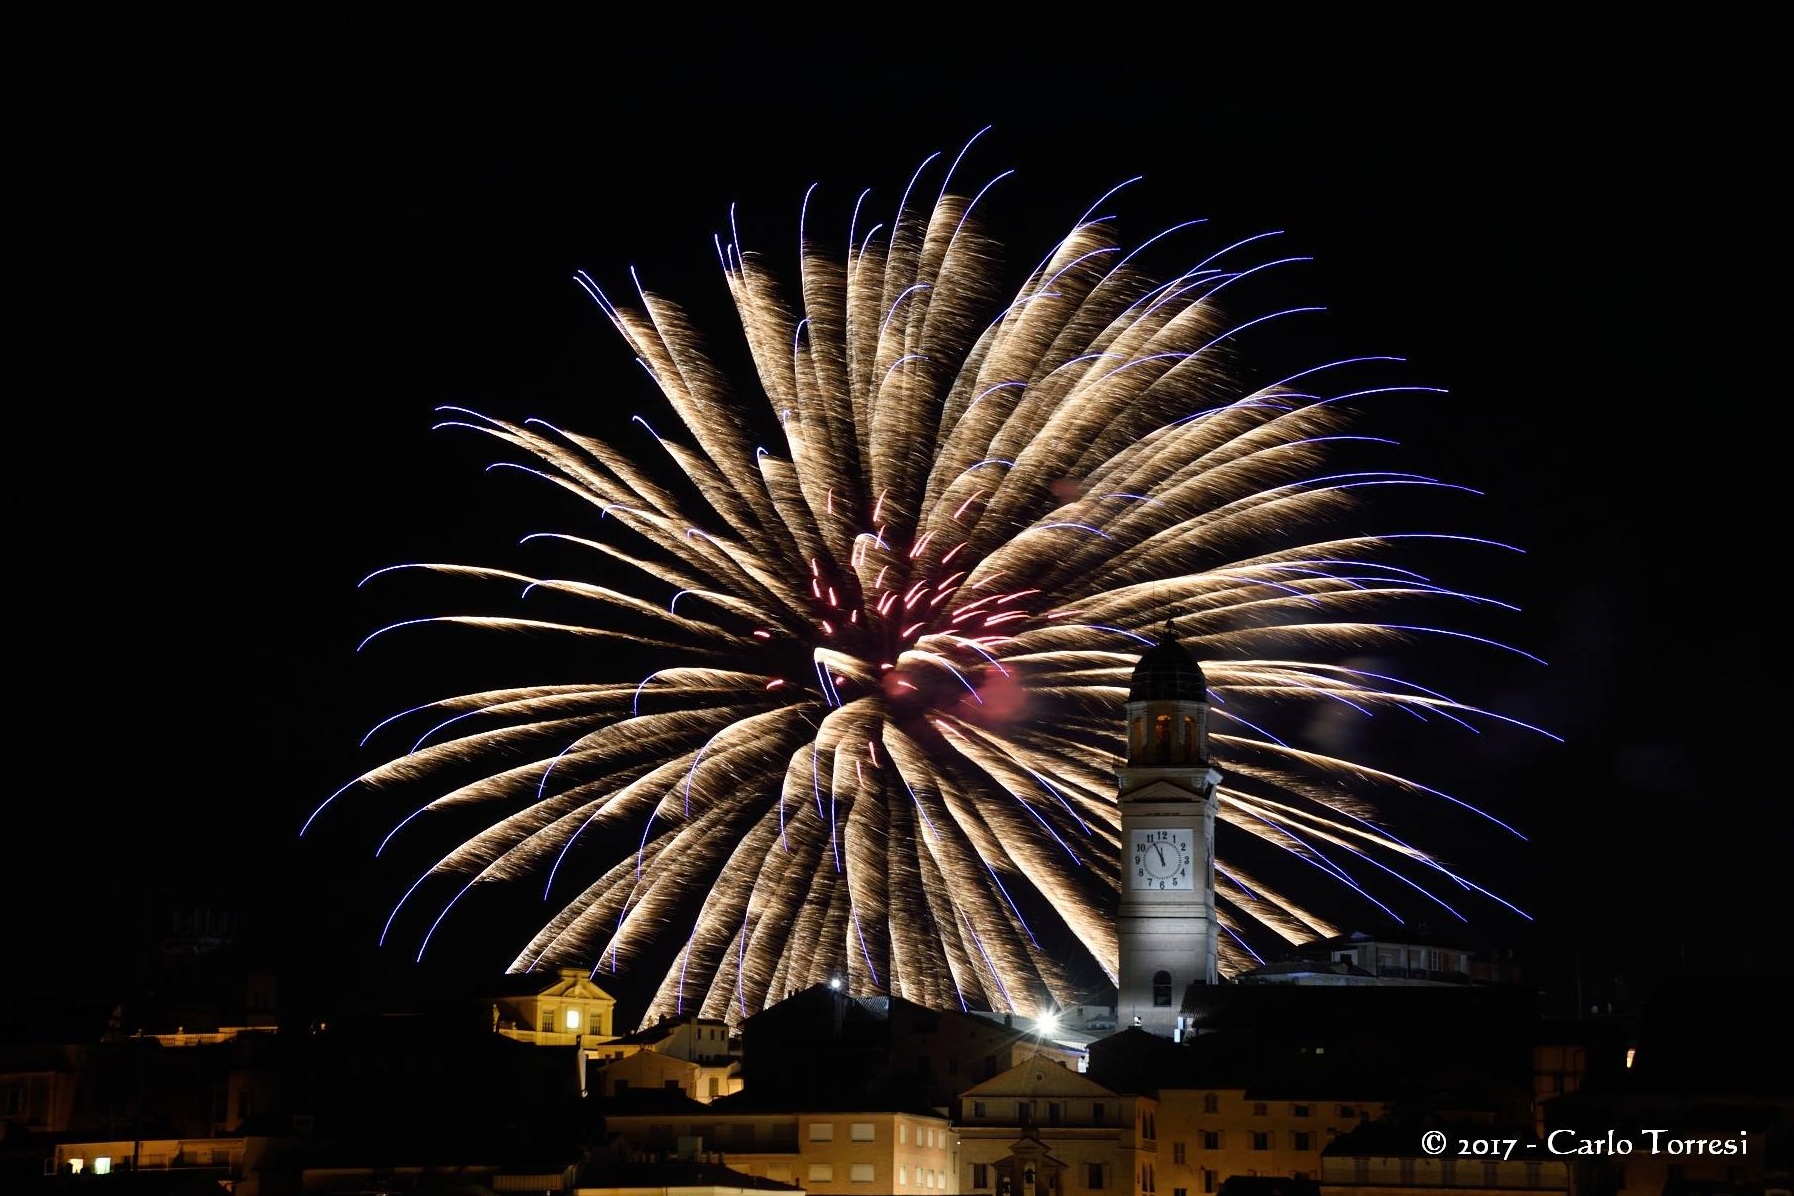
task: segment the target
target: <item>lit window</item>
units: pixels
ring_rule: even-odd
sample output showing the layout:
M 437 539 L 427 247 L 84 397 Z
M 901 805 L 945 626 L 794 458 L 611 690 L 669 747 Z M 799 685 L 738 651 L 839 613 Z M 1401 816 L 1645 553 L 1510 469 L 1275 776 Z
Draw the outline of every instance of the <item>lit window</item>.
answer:
M 874 1124 L 867 1122 L 856 1122 L 850 1124 L 850 1140 L 857 1142 L 867 1142 L 874 1141 Z
M 898 1128 L 898 1138 L 899 1144 L 907 1144 L 908 1140 L 908 1128 L 907 1123 L 899 1123 Z
M 900 1165 L 898 1173 L 898 1182 L 900 1186 L 908 1184 L 908 1169 L 907 1165 Z
M 850 1165 L 850 1181 L 854 1182 L 871 1183 L 874 1178 L 874 1163 L 855 1163 Z
M 579 1010 L 574 1008 L 570 1008 L 565 1011 L 565 1026 L 570 1031 L 574 1031 L 579 1028 L 581 1019 Z
M 80 1174 L 84 1169 L 86 1161 L 82 1158 L 76 1157 L 69 1160 L 70 1170 L 72 1174 Z
M 810 1164 L 808 1171 L 808 1179 L 813 1182 L 833 1182 L 833 1169 L 832 1164 Z
M 828 1142 L 834 1140 L 834 1124 L 829 1122 L 812 1122 L 809 1126 L 809 1140 L 813 1142 Z
M 94 1159 L 93 1173 L 97 1175 L 109 1174 L 111 1171 L 111 1160 L 109 1156 L 99 1156 Z

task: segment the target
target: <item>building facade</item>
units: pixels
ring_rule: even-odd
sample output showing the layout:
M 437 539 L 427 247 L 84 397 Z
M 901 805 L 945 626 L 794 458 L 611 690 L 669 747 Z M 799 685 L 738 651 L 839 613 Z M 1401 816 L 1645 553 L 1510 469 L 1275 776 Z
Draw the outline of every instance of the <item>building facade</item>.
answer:
M 958 1114 L 959 1152 L 958 1191 L 972 1196 L 1148 1196 L 1158 1190 L 1157 1103 L 1152 1097 L 1118 1093 L 1067 1066 L 1056 1057 L 1037 1054 L 991 1079 L 968 1087 L 960 1096 Z

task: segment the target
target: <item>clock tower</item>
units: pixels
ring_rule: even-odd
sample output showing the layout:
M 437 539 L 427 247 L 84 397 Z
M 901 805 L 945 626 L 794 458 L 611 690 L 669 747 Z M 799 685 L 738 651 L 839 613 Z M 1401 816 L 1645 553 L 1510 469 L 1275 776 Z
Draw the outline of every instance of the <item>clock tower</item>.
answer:
M 1126 760 L 1117 773 L 1121 834 L 1120 903 L 1118 917 L 1118 1028 L 1136 1025 L 1152 1033 L 1176 1038 L 1185 989 L 1193 982 L 1216 983 L 1217 924 L 1214 897 L 1214 838 L 1219 772 L 1211 766 L 1208 748 L 1208 700 L 1206 679 L 1196 660 L 1176 639 L 1169 620 L 1157 643 L 1142 655 L 1133 673 L 1127 705 Z

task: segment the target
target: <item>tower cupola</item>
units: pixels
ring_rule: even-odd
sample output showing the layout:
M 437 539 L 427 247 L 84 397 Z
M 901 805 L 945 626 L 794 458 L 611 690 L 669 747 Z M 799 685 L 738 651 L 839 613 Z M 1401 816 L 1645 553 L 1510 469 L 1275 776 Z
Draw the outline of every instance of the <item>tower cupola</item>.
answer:
M 1194 656 L 1176 637 L 1169 620 L 1156 643 L 1141 656 L 1132 675 L 1127 703 L 1129 724 L 1127 763 L 1132 767 L 1207 766 L 1209 762 L 1208 741 L 1208 689 L 1206 676 Z

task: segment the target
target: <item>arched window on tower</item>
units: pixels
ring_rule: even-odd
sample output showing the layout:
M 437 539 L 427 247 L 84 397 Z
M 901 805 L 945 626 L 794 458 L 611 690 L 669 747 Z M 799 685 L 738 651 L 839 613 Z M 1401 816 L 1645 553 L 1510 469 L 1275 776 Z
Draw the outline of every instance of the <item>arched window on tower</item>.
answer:
M 1197 726 L 1195 718 L 1186 714 L 1184 718 L 1184 738 L 1182 760 L 1196 762 L 1199 758 L 1197 747 Z
M 1144 717 L 1136 717 L 1133 722 L 1132 741 L 1133 752 L 1137 754 L 1144 749 L 1146 743 L 1145 734 L 1145 722 Z
M 1167 1007 L 1171 1006 L 1172 988 L 1172 977 L 1168 971 L 1160 970 L 1153 975 L 1152 982 L 1152 1002 L 1155 1007 Z
M 1168 759 L 1170 746 L 1171 732 L 1171 719 L 1169 715 L 1162 714 L 1155 717 L 1154 722 L 1155 758 L 1161 761 Z

